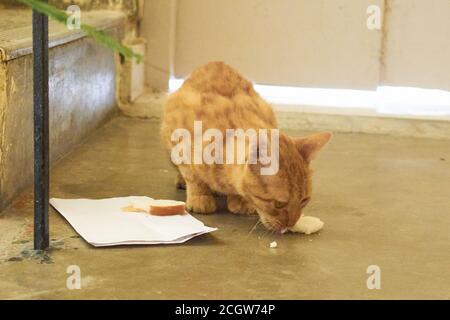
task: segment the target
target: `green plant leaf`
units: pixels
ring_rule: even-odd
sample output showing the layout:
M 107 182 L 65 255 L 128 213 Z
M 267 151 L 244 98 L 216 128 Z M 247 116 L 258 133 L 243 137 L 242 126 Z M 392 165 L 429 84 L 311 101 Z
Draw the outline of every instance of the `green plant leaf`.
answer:
M 142 55 L 136 53 L 131 49 L 127 47 L 122 45 L 119 41 L 112 37 L 108 35 L 103 31 L 99 30 L 92 26 L 84 24 L 81 24 L 81 30 L 85 32 L 89 36 L 99 43 L 119 53 L 125 57 L 131 59 L 135 59 L 139 64 L 142 60 Z M 69 16 L 65 11 L 60 10 L 53 6 L 41 1 L 37 0 L 17 0 L 20 2 L 29 6 L 33 9 L 41 13 L 46 15 L 50 18 L 55 20 L 61 23 L 66 24 Z

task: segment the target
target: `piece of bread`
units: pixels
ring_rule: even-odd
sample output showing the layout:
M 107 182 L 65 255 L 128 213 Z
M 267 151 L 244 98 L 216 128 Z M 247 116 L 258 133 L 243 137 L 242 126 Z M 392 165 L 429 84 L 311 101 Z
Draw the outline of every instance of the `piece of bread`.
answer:
M 155 200 L 154 199 L 145 197 L 136 197 L 131 200 L 129 206 L 121 208 L 123 212 L 134 213 L 149 213 L 149 209 L 150 203 Z
M 320 231 L 323 228 L 324 224 L 319 218 L 308 216 L 302 216 L 293 227 L 289 229 L 292 232 L 303 233 L 307 235 Z
M 149 213 L 153 215 L 163 216 L 174 215 L 184 214 L 185 212 L 185 203 L 180 201 L 168 200 L 153 200 L 150 204 Z

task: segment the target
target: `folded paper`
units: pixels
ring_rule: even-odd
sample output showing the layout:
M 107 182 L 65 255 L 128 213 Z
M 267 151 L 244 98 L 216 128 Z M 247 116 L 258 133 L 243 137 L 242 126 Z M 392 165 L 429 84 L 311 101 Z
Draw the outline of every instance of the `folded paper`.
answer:
M 60 199 L 54 198 L 50 200 L 50 204 L 59 212 L 86 241 L 96 247 L 107 246 L 147 244 L 172 244 L 183 243 L 197 236 L 217 230 L 207 226 L 189 214 L 168 216 L 156 216 L 143 212 L 127 212 L 124 208 L 138 204 L 145 204 L 153 199 L 146 197 L 123 197 L 97 200 L 83 199 Z

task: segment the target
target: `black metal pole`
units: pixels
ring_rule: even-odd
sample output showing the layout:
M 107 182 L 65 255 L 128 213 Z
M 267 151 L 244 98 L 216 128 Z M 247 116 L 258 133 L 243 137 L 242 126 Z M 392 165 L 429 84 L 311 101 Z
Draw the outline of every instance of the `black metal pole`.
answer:
M 45 15 L 33 10 L 33 79 L 34 113 L 34 246 L 35 250 L 46 250 L 49 246 L 49 223 L 48 218 L 49 196 L 49 118 L 48 75 L 49 71 L 48 62 L 48 17 Z

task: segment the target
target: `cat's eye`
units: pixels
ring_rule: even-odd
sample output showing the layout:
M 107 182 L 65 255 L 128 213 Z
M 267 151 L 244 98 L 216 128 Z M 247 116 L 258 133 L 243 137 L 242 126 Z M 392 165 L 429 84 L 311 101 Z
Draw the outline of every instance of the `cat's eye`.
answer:
M 302 207 L 300 208 L 303 208 L 309 203 L 311 199 L 310 197 L 308 197 L 304 198 L 301 202 L 300 206 Z
M 274 205 L 276 209 L 281 209 L 287 206 L 288 203 L 287 202 L 275 201 L 274 200 Z

